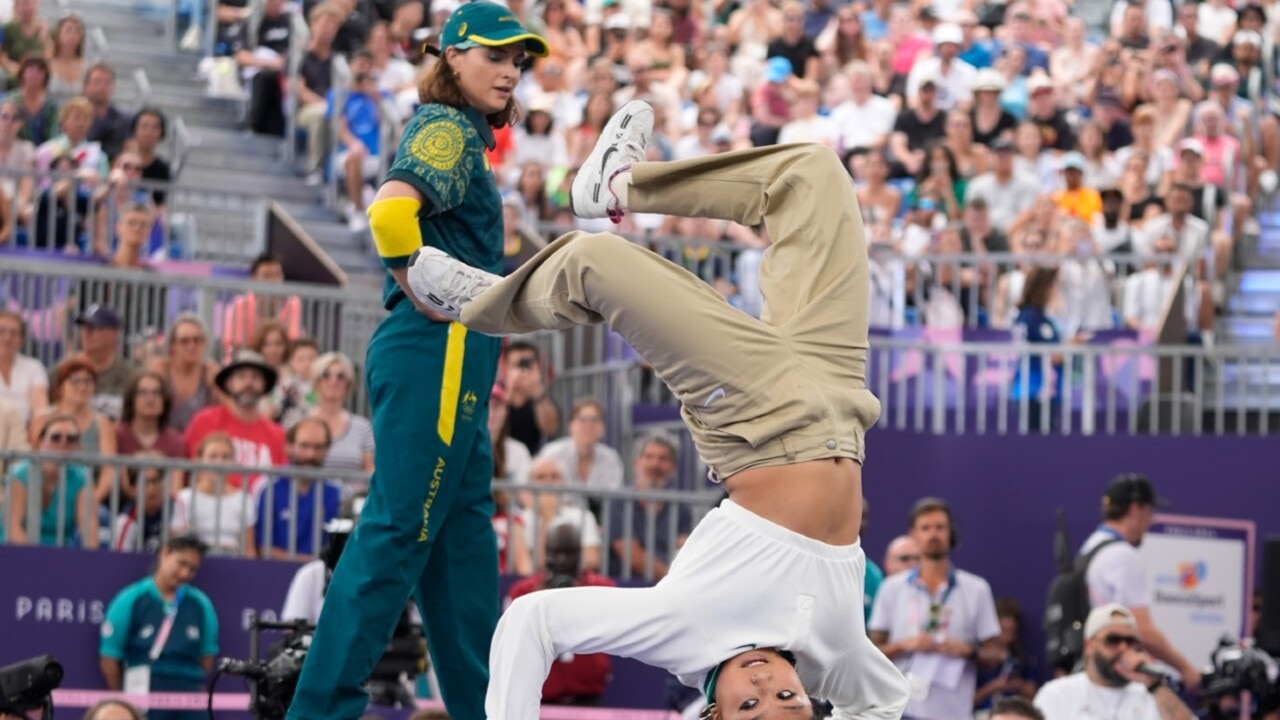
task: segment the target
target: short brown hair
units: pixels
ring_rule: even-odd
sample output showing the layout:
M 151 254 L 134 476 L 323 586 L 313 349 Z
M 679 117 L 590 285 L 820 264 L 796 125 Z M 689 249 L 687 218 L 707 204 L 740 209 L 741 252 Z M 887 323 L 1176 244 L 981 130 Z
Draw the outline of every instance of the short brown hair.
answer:
M 286 357 L 288 353 L 288 348 L 290 341 L 287 327 L 279 321 L 274 319 L 270 320 L 264 320 L 258 323 L 250 339 L 249 346 L 253 351 L 260 354 L 268 336 L 273 333 L 278 332 L 284 337 L 286 348 Z
M 470 106 L 465 97 L 454 73 L 450 67 L 442 50 L 437 61 L 421 77 L 418 84 L 419 98 L 423 104 L 436 103 L 461 109 Z M 501 111 L 487 115 L 486 119 L 491 127 L 498 128 L 515 125 L 520 119 L 520 109 L 513 96 Z
M 583 397 L 575 400 L 572 407 L 570 415 L 570 420 L 576 419 L 583 410 L 592 409 L 599 413 L 602 419 L 605 417 L 605 410 L 602 404 L 594 398 L 590 397 Z
M 59 402 L 61 397 L 61 386 L 74 374 L 82 371 L 90 373 L 96 385 L 98 373 L 90 362 L 84 357 L 77 355 L 64 360 L 55 367 L 53 380 L 49 388 L 49 396 L 51 404 Z
M 1021 697 L 1009 697 L 997 701 L 992 707 L 991 718 L 1001 715 L 1020 717 L 1030 720 L 1045 720 L 1043 713 L 1030 701 Z

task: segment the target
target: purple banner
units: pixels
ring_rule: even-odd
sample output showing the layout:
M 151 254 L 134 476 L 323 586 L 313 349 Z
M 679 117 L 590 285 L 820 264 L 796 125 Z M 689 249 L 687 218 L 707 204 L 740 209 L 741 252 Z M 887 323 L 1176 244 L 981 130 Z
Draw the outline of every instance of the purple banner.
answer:
M 111 600 L 122 588 L 149 574 L 153 557 L 139 554 L 32 547 L 0 546 L 0 651 L 0 666 L 41 654 L 52 652 L 65 667 L 64 688 L 97 689 L 104 687 L 98 666 L 99 625 Z M 219 657 L 248 658 L 248 622 L 255 611 L 265 620 L 275 620 L 297 565 L 289 562 L 212 557 L 206 560 L 193 584 L 208 594 L 219 617 Z M 650 708 L 664 707 L 667 674 L 631 660 L 617 659 L 613 665 L 614 678 L 606 695 L 605 703 L 613 707 Z M 221 692 L 244 691 L 239 679 L 224 678 L 217 689 Z M 501 587 L 504 593 L 515 578 L 504 578 Z M 264 647 L 275 637 L 264 634 Z M 61 717 L 80 716 L 70 711 Z

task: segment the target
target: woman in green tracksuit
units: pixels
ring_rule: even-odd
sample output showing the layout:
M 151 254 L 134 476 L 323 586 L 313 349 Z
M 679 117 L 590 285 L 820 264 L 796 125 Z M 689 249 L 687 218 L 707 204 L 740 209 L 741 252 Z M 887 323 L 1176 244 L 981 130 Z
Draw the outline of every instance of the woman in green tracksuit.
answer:
M 546 56 L 547 42 L 526 30 L 507 8 L 488 2 L 465 3 L 448 18 L 440 39 L 440 59 L 421 81 L 422 106 L 407 125 L 395 161 L 368 212 L 375 246 L 389 273 L 383 296 L 390 313 L 371 338 L 366 365 L 376 446 L 375 471 L 359 523 L 330 582 L 318 626 L 288 716 L 296 720 L 346 720 L 361 717 L 368 698 L 361 687 L 381 655 L 410 593 L 416 592 L 427 631 L 432 660 L 450 716 L 456 720 L 481 720 L 488 681 L 489 647 L 498 616 L 497 545 L 491 524 L 492 456 L 485 417 L 500 354 L 500 340 L 469 331 L 430 310 L 407 289 L 406 268 L 410 256 L 421 246 L 437 247 L 477 267 L 500 273 L 503 259 L 502 208 L 499 192 L 484 151 L 494 145 L 493 129 L 514 121 L 513 93 L 530 55 Z

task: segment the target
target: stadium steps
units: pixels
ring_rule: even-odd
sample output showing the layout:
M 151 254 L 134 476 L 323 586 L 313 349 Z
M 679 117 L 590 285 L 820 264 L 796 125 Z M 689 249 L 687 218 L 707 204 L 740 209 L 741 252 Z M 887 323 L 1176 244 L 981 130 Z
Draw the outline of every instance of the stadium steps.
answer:
M 243 128 L 244 100 L 232 98 L 214 98 L 204 95 L 205 83 L 199 72 L 199 57 L 173 49 L 164 36 L 163 11 L 147 11 L 135 0 L 70 0 L 90 28 L 101 28 L 109 49 L 105 58 L 117 72 L 117 101 L 125 107 L 136 107 L 142 94 L 133 76 L 138 68 L 145 71 L 150 87 L 150 102 L 172 116 L 181 115 L 193 138 L 178 185 L 197 191 L 219 191 L 267 197 L 277 202 L 347 274 L 352 284 L 373 287 L 381 286 L 382 269 L 369 249 L 367 234 L 353 234 L 335 211 L 325 205 L 322 188 L 308 186 L 295 166 L 285 161 L 282 139 L 254 135 Z M 202 223 L 215 221 L 217 216 L 201 218 Z

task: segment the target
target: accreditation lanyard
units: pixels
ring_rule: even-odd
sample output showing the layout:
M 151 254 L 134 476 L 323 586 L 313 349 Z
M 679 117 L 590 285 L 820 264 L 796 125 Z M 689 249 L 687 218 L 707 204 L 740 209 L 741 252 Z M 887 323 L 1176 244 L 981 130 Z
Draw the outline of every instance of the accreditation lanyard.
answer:
M 150 660 L 154 663 L 160 656 L 172 631 L 179 609 L 185 594 L 186 586 L 181 586 L 176 590 L 174 602 L 170 605 L 166 606 L 164 619 L 156 634 L 155 640 L 149 654 Z
M 957 587 L 955 569 L 949 570 L 947 578 L 947 582 L 940 599 L 935 600 L 934 596 L 920 580 L 920 574 L 918 569 L 913 569 L 908 576 L 908 585 L 920 591 L 912 596 L 910 626 L 920 628 L 922 632 L 931 634 L 938 633 L 944 633 L 949 623 L 949 613 L 944 615 L 944 609 L 951 595 Z M 924 594 L 929 600 L 928 611 L 923 621 L 921 620 L 920 603 L 920 593 Z

